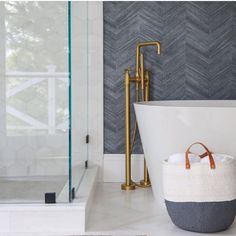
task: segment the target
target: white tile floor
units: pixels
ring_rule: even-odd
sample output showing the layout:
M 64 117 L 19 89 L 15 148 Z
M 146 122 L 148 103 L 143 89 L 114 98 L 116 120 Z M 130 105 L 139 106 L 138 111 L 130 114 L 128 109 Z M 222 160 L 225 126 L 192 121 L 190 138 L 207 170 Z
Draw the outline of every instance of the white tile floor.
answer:
M 99 183 L 95 195 L 94 201 L 91 207 L 90 215 L 88 220 L 87 233 L 102 233 L 106 235 L 110 233 L 118 235 L 123 234 L 129 235 L 146 234 L 152 236 L 166 236 L 170 235 L 172 236 L 185 235 L 189 236 L 196 235 L 200 235 L 200 234 L 188 232 L 175 227 L 171 222 L 165 210 L 160 210 L 155 204 L 151 189 L 138 189 L 134 191 L 125 192 L 120 190 L 120 184 L 116 183 Z M 218 236 L 236 235 L 236 220 L 231 228 L 226 231 L 215 234 L 212 234 Z

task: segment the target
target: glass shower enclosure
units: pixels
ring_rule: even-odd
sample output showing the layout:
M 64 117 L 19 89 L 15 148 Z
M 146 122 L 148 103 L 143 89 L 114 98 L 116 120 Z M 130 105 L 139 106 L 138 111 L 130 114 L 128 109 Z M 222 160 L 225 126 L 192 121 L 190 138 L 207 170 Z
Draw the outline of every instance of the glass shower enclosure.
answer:
M 88 76 L 87 69 L 87 3 L 54 2 L 28 1 L 22 2 L 12 1 L 0 2 L 0 203 L 59 203 L 72 202 L 73 198 L 79 193 L 78 189 L 86 169 L 86 164 L 88 149 L 86 142 L 87 128 L 88 130 L 87 117 L 88 112 L 87 95 Z M 83 14 L 78 15 L 79 11 Z

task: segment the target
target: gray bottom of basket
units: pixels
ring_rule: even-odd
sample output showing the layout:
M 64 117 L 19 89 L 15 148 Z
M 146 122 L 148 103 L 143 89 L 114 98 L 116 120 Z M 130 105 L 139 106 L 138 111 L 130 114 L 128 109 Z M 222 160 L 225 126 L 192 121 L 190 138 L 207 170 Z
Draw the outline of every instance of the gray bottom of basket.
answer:
M 236 212 L 236 199 L 232 201 L 216 202 L 179 202 L 165 201 L 168 213 L 173 223 L 177 226 L 185 230 L 196 232 L 207 233 L 217 232 L 222 231 L 230 227 L 234 220 Z

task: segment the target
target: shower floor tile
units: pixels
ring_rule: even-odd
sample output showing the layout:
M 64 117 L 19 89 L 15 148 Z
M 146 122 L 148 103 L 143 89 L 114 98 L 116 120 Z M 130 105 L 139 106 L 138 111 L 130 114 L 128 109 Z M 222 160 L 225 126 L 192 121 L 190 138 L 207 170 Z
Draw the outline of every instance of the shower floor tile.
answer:
M 199 234 L 182 230 L 173 225 L 164 209 L 162 209 L 155 204 L 151 189 L 138 189 L 134 191 L 126 192 L 120 190 L 120 184 L 116 183 L 99 183 L 95 195 L 96 197 L 92 203 L 90 215 L 88 222 L 87 234 L 97 233 L 108 235 L 119 235 L 119 233 L 125 235 L 135 235 L 146 234 L 150 236 L 159 236 L 157 235 L 166 236 L 195 236 Z M 231 228 L 222 232 L 216 234 L 219 236 L 236 235 L 236 220 Z M 210 235 L 208 234 L 200 234 L 203 235 Z
M 12 178 L 0 177 L 0 203 L 37 203 L 44 202 L 44 194 L 47 192 L 56 192 L 57 196 L 59 195 L 65 185 L 67 181 L 67 176 L 50 176 L 46 177 L 44 176 L 42 177 L 18 177 Z

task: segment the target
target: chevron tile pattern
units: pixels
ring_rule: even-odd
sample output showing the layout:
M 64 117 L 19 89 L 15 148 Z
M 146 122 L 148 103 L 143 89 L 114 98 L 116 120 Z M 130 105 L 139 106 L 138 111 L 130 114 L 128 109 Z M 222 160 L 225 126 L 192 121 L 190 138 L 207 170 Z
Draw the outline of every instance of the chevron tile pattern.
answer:
M 152 74 L 151 81 L 151 99 L 154 100 L 225 99 L 236 99 L 236 3 L 232 2 L 104 2 L 104 99 L 105 101 L 104 114 L 105 140 L 104 153 L 124 153 L 124 69 L 129 67 L 133 72 L 135 64 L 135 46 L 138 41 L 159 40 L 162 45 L 162 56 L 157 56 L 153 48 L 146 48 L 143 50 L 146 63 L 145 67 L 151 70 Z M 134 149 L 135 153 L 142 153 L 142 147 L 139 136 Z M 132 124 L 134 120 L 134 114 L 132 114 Z M 132 96 L 134 99 L 134 92 Z

